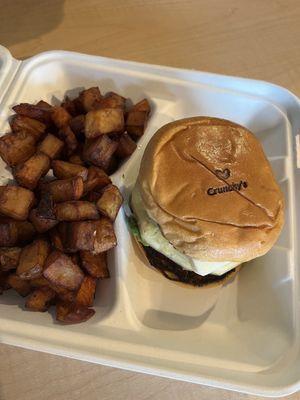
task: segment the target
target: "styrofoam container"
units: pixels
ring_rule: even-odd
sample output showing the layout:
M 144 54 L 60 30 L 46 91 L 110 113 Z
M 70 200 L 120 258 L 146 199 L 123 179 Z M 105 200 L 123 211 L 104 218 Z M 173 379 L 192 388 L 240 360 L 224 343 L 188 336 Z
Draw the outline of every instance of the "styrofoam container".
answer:
M 12 111 L 11 106 L 20 102 L 36 102 L 41 98 L 54 104 L 62 99 L 66 91 L 75 96 L 82 88 L 99 85 L 103 92 L 113 90 L 136 101 L 146 97 L 152 100 L 153 111 L 148 127 L 135 153 L 112 177 L 126 196 L 135 180 L 143 151 L 150 138 L 159 127 L 173 120 L 196 115 L 207 115 L 229 119 L 248 127 L 262 143 L 286 199 L 286 219 L 283 231 L 277 243 L 268 254 L 249 263 L 233 282 L 218 290 L 185 288 L 165 279 L 156 272 L 146 267 L 129 234 L 122 210 L 116 221 L 118 245 L 109 258 L 112 279 L 101 282 L 95 302 L 96 315 L 86 323 L 70 326 L 63 326 L 56 323 L 49 313 L 34 313 L 23 311 L 24 300 L 9 292 L 0 297 L 0 340 L 5 343 L 127 369 L 259 395 L 278 396 L 289 394 L 300 388 L 299 324 L 300 320 L 299 293 L 299 253 L 296 247 L 299 241 L 300 175 L 297 168 L 295 138 L 300 128 L 300 104 L 298 99 L 288 91 L 270 83 L 220 75 L 129 62 L 63 51 L 53 51 L 40 54 L 24 61 L 14 60 L 5 48 L 0 48 L 0 128 L 3 134 L 8 127 L 7 120 Z M 0 167 L 2 182 L 10 176 L 2 162 Z

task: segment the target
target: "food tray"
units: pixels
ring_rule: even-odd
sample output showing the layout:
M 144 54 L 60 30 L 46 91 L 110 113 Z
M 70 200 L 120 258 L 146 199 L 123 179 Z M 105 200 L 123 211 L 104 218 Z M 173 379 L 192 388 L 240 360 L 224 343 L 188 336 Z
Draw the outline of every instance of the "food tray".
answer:
M 113 182 L 118 185 L 126 197 L 135 180 L 143 151 L 150 138 L 160 126 L 176 119 L 198 115 L 207 115 L 230 119 L 251 129 L 260 140 L 271 163 L 286 200 L 286 222 L 278 242 L 266 256 L 255 260 L 241 270 L 236 280 L 222 288 L 206 289 L 186 288 L 167 280 L 150 268 L 145 268 L 142 256 L 136 249 L 127 229 L 123 209 L 115 222 L 119 245 L 108 257 L 112 278 L 100 284 L 95 303 L 96 315 L 86 323 L 70 326 L 59 325 L 46 313 L 25 312 L 22 306 L 23 300 L 9 292 L 0 297 L 0 340 L 5 343 L 93 362 L 217 387 L 266 396 L 279 396 L 289 394 L 300 388 L 299 322 L 299 255 L 296 245 L 299 241 L 300 172 L 297 168 L 295 139 L 300 127 L 300 104 L 298 99 L 284 88 L 265 82 L 166 67 L 142 64 L 62 51 L 45 52 L 23 61 L 14 60 L 6 49 L 0 46 L 0 128 L 3 133 L 8 129 L 8 117 L 11 113 L 11 106 L 20 102 L 34 102 L 42 98 L 54 104 L 68 91 L 72 97 L 85 87 L 99 85 L 104 92 L 112 90 L 131 98 L 135 102 L 145 97 L 151 100 L 153 108 L 151 119 L 134 155 L 112 176 Z M 0 173 L 2 181 L 9 177 L 9 173 L 1 162 Z

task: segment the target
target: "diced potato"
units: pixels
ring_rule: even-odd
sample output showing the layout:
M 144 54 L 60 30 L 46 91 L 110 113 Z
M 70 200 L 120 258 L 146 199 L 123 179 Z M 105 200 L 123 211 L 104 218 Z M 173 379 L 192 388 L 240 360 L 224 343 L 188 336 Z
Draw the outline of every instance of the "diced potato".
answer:
M 19 260 L 21 252 L 21 248 L 17 247 L 13 247 L 9 248 L 1 247 L 0 250 L 0 271 L 7 271 L 11 270 L 16 269 L 19 262 Z
M 72 116 L 76 116 L 77 114 L 77 109 L 75 103 L 67 96 L 65 96 L 64 100 L 61 104 L 61 108 L 62 107 Z
M 102 195 L 101 189 L 98 190 L 100 190 L 99 192 L 95 190 L 96 191 L 92 191 L 88 192 L 88 194 L 84 197 L 87 201 L 91 202 L 96 203 Z
M 149 103 L 147 99 L 144 99 L 134 105 L 133 109 L 136 111 L 140 111 L 147 112 L 149 114 L 151 110 L 151 108 Z
M 56 318 L 57 320 L 66 324 L 72 324 L 84 322 L 91 318 L 95 313 L 95 310 L 87 307 L 85 306 L 81 306 L 73 303 L 63 302 L 58 302 L 56 305 Z
M 0 218 L 0 246 L 3 247 L 7 247 L 14 246 L 17 244 L 18 238 L 18 230 L 15 221 L 11 220 L 7 218 Z
M 14 176 L 16 180 L 20 185 L 29 189 L 34 190 L 36 187 L 41 177 L 45 175 L 50 169 L 50 158 L 43 153 L 39 152 L 35 154 L 22 164 L 17 166 L 14 171 Z
M 85 276 L 77 293 L 76 297 L 75 302 L 80 305 L 89 307 L 93 305 L 95 294 L 97 282 L 96 279 L 90 276 Z
M 59 139 L 55 136 L 54 135 L 48 134 L 38 147 L 38 150 L 43 153 L 47 155 L 50 159 L 54 159 L 58 157 L 60 154 L 64 146 L 64 142 Z
M 16 273 L 21 279 L 28 280 L 36 278 L 41 276 L 42 272 L 46 259 L 48 256 L 50 251 L 50 247 L 47 241 L 42 239 L 38 239 L 34 241 L 34 242 L 22 249 L 19 262 Z
M 83 160 L 80 155 L 81 154 L 77 154 L 75 153 L 71 155 L 68 160 L 69 163 L 79 165 L 84 166 L 85 164 Z
M 101 109 L 89 111 L 86 115 L 85 122 L 85 134 L 86 138 L 91 139 L 96 138 L 101 135 L 111 133 L 122 132 L 124 128 L 124 114 L 122 109 L 118 108 L 101 108 Z
M 48 192 L 42 192 L 41 195 L 39 203 L 37 208 L 37 212 L 38 216 L 45 218 L 54 219 L 56 219 L 54 207 L 54 200 L 52 194 Z
M 87 201 L 70 201 L 68 202 L 63 202 L 56 205 L 56 216 L 57 220 L 62 221 L 73 221 L 90 220 L 99 219 L 99 214 L 97 208 L 94 204 Z
M 80 165 L 76 164 L 71 164 L 71 163 L 59 160 L 55 160 L 52 162 L 53 174 L 59 179 L 66 179 L 81 176 L 84 181 L 87 179 L 88 175 L 88 169 Z
M 55 291 L 58 298 L 59 299 L 62 301 L 71 302 L 75 302 L 76 296 L 76 291 L 72 291 L 52 284 L 49 286 Z
M 107 135 L 103 135 L 96 139 L 87 141 L 84 147 L 83 153 L 83 157 L 85 161 L 89 163 L 104 169 L 106 171 L 109 167 L 111 159 L 118 146 L 118 142 L 111 140 Z
M 16 112 L 16 113 L 39 121 L 46 124 L 49 124 L 51 120 L 51 108 L 46 108 L 44 104 L 35 105 L 26 103 L 21 103 L 11 108 Z
M 102 214 L 107 217 L 111 220 L 114 221 L 122 204 L 123 200 L 123 198 L 118 188 L 114 185 L 109 185 L 103 190 L 103 194 L 97 202 L 97 207 L 101 214 Z
M 55 250 L 48 257 L 46 261 L 44 270 L 43 275 L 49 282 L 60 287 L 65 288 L 69 290 L 77 290 L 80 286 L 84 277 L 84 275 L 79 266 L 72 262 L 71 258 L 59 251 Z
M 107 108 L 118 108 L 125 109 L 126 98 L 123 97 L 113 92 L 110 92 L 94 104 L 94 109 Z
M 49 286 L 50 284 L 45 277 L 41 276 L 30 280 L 29 282 L 31 287 L 36 288 L 44 287 L 45 286 Z
M 9 217 L 19 220 L 27 220 L 29 212 L 34 203 L 35 199 L 33 193 L 27 189 L 21 187 L 15 186 L 0 186 L 0 213 Z
M 8 165 L 12 167 L 24 162 L 28 159 L 35 153 L 36 149 L 35 143 L 36 141 L 34 136 L 27 133 L 21 132 L 15 133 L 9 133 L 5 135 L 0 138 L 0 156 Z
M 22 246 L 27 244 L 33 240 L 34 236 L 36 236 L 36 231 L 32 223 L 28 221 L 14 221 L 17 231 L 17 242 L 19 246 Z
M 51 243 L 53 247 L 54 248 L 60 251 L 64 252 L 65 250 L 63 245 L 62 238 L 59 231 L 57 226 L 56 226 L 49 231 L 49 232 Z
M 94 166 L 91 166 L 88 170 L 88 175 L 87 179 L 84 183 L 84 193 L 86 193 L 93 190 L 102 188 L 111 183 L 111 181 L 109 177 L 105 172 L 105 171 L 101 169 Z
M 100 279 L 105 279 L 110 277 L 109 271 L 107 265 L 107 254 L 108 253 L 104 252 L 97 254 L 93 254 L 92 252 L 88 251 L 80 251 L 81 264 L 82 266 L 92 277 Z
M 69 125 L 72 130 L 76 136 L 77 138 L 83 136 L 85 131 L 85 115 L 82 114 L 75 117 L 70 120 Z
M 126 120 L 126 129 L 129 134 L 136 138 L 137 138 L 143 135 L 146 125 L 150 111 L 150 105 L 146 99 L 145 99 L 134 105 L 132 109 L 128 112 Z
M 7 279 L 7 283 L 20 295 L 23 297 L 26 297 L 31 291 L 31 287 L 29 283 L 30 282 L 25 281 L 15 274 L 10 274 Z
M 61 129 L 67 125 L 69 125 L 68 124 L 72 117 L 71 116 L 65 108 L 59 106 L 57 107 L 52 107 L 52 111 L 51 116 L 53 122 L 57 128 Z
M 66 125 L 59 130 L 58 135 L 65 143 L 66 144 L 67 152 L 68 155 L 72 154 L 76 149 L 78 146 L 78 142 L 75 135 L 71 129 L 68 125 Z
M 106 218 L 102 218 L 97 221 L 91 221 L 71 222 L 68 228 L 68 232 L 67 243 L 66 247 L 71 248 L 76 251 L 81 250 L 86 250 L 94 252 L 96 254 L 98 254 L 116 246 L 117 242 L 112 223 Z
M 52 196 L 55 203 L 74 200 L 78 200 L 83 194 L 84 185 L 82 177 L 78 175 L 78 177 L 71 178 L 69 179 L 55 180 L 47 184 L 43 184 L 42 191 L 49 192 Z
M 90 88 L 82 91 L 79 96 L 79 100 L 81 104 L 83 109 L 87 112 L 93 109 L 94 104 L 95 102 L 100 100 L 102 96 L 98 87 L 92 87 Z
M 10 121 L 10 125 L 13 132 L 16 133 L 21 132 L 26 133 L 33 136 L 36 141 L 40 140 L 41 138 L 44 134 L 46 129 L 46 125 L 43 123 L 31 118 L 16 114 Z
M 32 209 L 29 215 L 30 220 L 34 226 L 37 232 L 42 233 L 43 233 L 51 229 L 55 226 L 57 225 L 58 221 L 59 220 L 47 218 L 40 216 L 37 209 Z
M 43 312 L 47 310 L 51 305 L 56 296 L 56 294 L 54 290 L 47 286 L 43 286 L 45 287 L 41 287 L 34 290 L 27 299 L 25 305 L 26 309 L 30 310 L 31 311 L 36 311 Z
M 115 153 L 119 158 L 123 159 L 129 157 L 135 150 L 137 146 L 136 144 L 127 133 L 125 133 L 120 136 L 120 137 L 117 149 Z

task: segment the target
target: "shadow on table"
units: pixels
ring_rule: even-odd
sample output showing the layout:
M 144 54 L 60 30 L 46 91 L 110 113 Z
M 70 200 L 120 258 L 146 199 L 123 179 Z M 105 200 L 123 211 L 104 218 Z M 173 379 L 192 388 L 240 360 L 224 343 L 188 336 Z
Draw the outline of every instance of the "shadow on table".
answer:
M 33 0 L 11 1 L 7 0 L 2 3 L 0 30 L 0 41 L 3 46 L 9 47 L 15 44 L 21 43 L 40 36 L 50 31 L 60 23 L 63 17 L 64 4 L 64 0 Z

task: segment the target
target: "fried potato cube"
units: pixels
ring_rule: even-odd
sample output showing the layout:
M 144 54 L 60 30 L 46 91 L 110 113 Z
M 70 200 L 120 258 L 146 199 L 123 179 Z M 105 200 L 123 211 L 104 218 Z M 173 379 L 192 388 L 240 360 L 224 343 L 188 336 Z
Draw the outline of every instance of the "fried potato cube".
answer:
M 102 214 L 107 217 L 111 220 L 114 221 L 122 204 L 123 200 L 123 198 L 118 188 L 114 185 L 108 185 L 103 191 L 102 195 L 97 202 L 97 207 L 101 214 Z
M 24 163 L 17 166 L 14 171 L 14 176 L 16 180 L 20 185 L 29 189 L 34 190 L 36 187 L 41 177 L 45 175 L 50 169 L 50 159 L 45 153 L 38 152 L 31 157 L 26 161 Z
M 118 108 L 125 109 L 126 98 L 123 97 L 113 92 L 110 92 L 103 97 L 98 101 L 94 103 L 94 109 L 107 108 Z
M 53 174 L 59 179 L 66 179 L 76 177 L 81 177 L 84 181 L 87 179 L 88 175 L 88 169 L 80 165 L 67 162 L 59 160 L 53 160 L 52 163 Z
M 40 140 L 41 138 L 44 134 L 46 129 L 46 125 L 43 123 L 31 118 L 16 114 L 11 120 L 10 123 L 11 128 L 14 133 L 22 132 L 33 136 L 36 141 Z
M 84 136 L 85 128 L 85 116 L 86 115 L 80 114 L 70 120 L 69 125 L 72 131 L 73 131 L 77 138 L 82 137 Z
M 84 275 L 79 266 L 73 263 L 72 259 L 60 251 L 54 250 L 48 257 L 46 261 L 44 270 L 43 275 L 49 282 L 60 287 L 70 290 L 77 290 L 80 286 L 84 277 Z
M 64 142 L 59 139 L 55 136 L 51 134 L 48 134 L 38 147 L 38 150 L 43 153 L 47 155 L 50 159 L 54 159 L 58 157 L 60 154 L 64 146 Z
M 26 300 L 25 305 L 26 309 L 32 311 L 45 312 L 51 305 L 56 296 L 56 294 L 54 290 L 49 287 L 45 286 L 44 286 L 34 290 Z
M 72 116 L 76 116 L 77 114 L 77 109 L 75 104 L 73 100 L 72 100 L 67 96 L 65 96 L 64 100 L 61 104 L 61 108 L 62 107 Z
M 133 109 L 136 111 L 140 111 L 147 112 L 149 114 L 151 110 L 151 108 L 149 103 L 147 99 L 144 99 L 134 105 Z
M 82 91 L 79 95 L 79 103 L 80 101 L 82 107 L 85 112 L 87 112 L 93 109 L 94 103 L 100 100 L 102 96 L 98 87 L 92 87 L 90 88 Z
M 85 143 L 83 151 L 83 157 L 85 161 L 89 163 L 104 169 L 106 171 L 108 170 L 112 157 L 118 146 L 118 142 L 111 140 L 107 135 L 103 135 L 93 140 L 90 140 Z
M 41 195 L 39 203 L 37 208 L 37 212 L 38 216 L 40 216 L 44 218 L 55 219 L 56 219 L 54 207 L 54 200 L 52 195 L 48 192 L 42 192 Z
M 55 180 L 49 183 L 42 186 L 42 190 L 51 194 L 53 199 L 55 203 L 74 200 L 77 200 L 81 198 L 83 194 L 84 185 L 83 180 L 81 176 L 78 176 L 73 178 L 67 179 Z
M 17 220 L 27 220 L 29 212 L 35 201 L 34 194 L 29 190 L 21 187 L 15 186 L 0 186 L 0 213 L 9 217 L 13 218 Z
M 19 260 L 21 252 L 21 248 L 17 247 L 10 247 L 4 248 L 6 247 L 1 247 L 0 250 L 0 271 L 7 271 L 11 270 L 16 269 L 19 262 Z
M 41 100 L 37 102 L 36 106 L 40 108 L 41 109 L 48 111 L 51 111 L 53 107 L 53 106 L 46 102 L 47 101 Z
M 146 98 L 132 107 L 132 109 L 128 112 L 126 120 L 126 129 L 129 134 L 137 138 L 143 135 L 146 125 L 150 111 L 150 105 Z
M 17 233 L 17 242 L 19 246 L 22 246 L 27 244 L 33 240 L 34 236 L 36 236 L 36 231 L 32 223 L 28 221 L 14 221 L 16 227 Z
M 46 286 L 49 286 L 50 288 L 50 284 L 46 278 L 42 276 L 36 278 L 34 278 L 29 281 L 31 287 L 34 288 L 38 288 Z
M 27 103 L 21 103 L 17 105 L 12 107 L 12 108 L 16 113 L 39 121 L 46 124 L 46 125 L 50 123 L 51 119 L 51 113 L 52 107 L 50 108 L 46 108 L 44 102 L 42 104 L 40 103 L 36 105 L 31 104 Z
M 112 248 L 116 246 L 117 242 L 112 223 L 108 219 L 103 217 L 99 220 L 95 221 L 89 221 L 71 222 L 68 228 L 69 235 L 68 235 L 66 247 L 75 250 L 86 250 L 94 252 L 96 254 L 103 252 Z
M 86 138 L 91 139 L 96 138 L 101 135 L 111 133 L 122 132 L 124 128 L 124 114 L 122 109 L 116 108 L 101 108 L 101 109 L 89 111 L 86 115 L 85 122 L 85 134 Z
M 7 279 L 7 283 L 20 295 L 23 297 L 26 297 L 31 291 L 31 287 L 28 281 L 25 281 L 15 274 L 10 274 Z
M 0 138 L 0 156 L 8 165 L 12 167 L 24 162 L 28 159 L 35 153 L 36 149 L 35 143 L 36 141 L 34 136 L 27 133 L 21 132 L 15 133 L 17 134 L 11 133 L 6 134 Z
M 105 171 L 99 168 L 92 166 L 88 169 L 88 175 L 87 179 L 84 183 L 84 193 L 86 193 L 96 189 L 99 189 L 111 183 L 111 181 L 109 177 L 105 172 Z
M 99 214 L 97 208 L 94 204 L 87 201 L 69 201 L 67 202 L 63 202 L 56 205 L 56 216 L 57 220 L 62 221 L 73 221 L 90 220 L 99 219 Z
M 79 165 L 84 166 L 85 164 L 80 154 L 75 154 L 75 153 L 71 155 L 68 160 L 69 163 Z
M 90 276 L 85 276 L 78 291 L 76 295 L 75 302 L 80 305 L 89 307 L 93 305 L 96 289 L 97 282 L 96 279 Z
M 110 274 L 107 265 L 107 254 L 108 253 L 104 252 L 97 254 L 93 254 L 92 252 L 88 251 L 80 251 L 81 264 L 84 269 L 88 272 L 88 274 L 95 278 L 100 279 L 105 279 L 110 277 Z
M 68 155 L 72 154 L 76 149 L 78 146 L 78 142 L 74 133 L 69 126 L 66 125 L 59 130 L 58 135 L 65 143 L 66 144 L 67 152 Z
M 129 157 L 135 150 L 137 146 L 136 144 L 127 133 L 125 133 L 121 135 L 119 141 L 118 146 L 115 153 L 116 156 L 122 159 Z
M 46 240 L 42 239 L 37 239 L 29 245 L 23 248 L 21 253 L 19 262 L 16 273 L 21 279 L 28 280 L 41 276 L 44 265 L 47 258 L 50 252 L 50 245 Z
M 66 324 L 72 324 L 84 322 L 91 318 L 95 314 L 95 310 L 90 308 L 69 302 L 65 302 L 61 301 L 56 304 L 56 318 L 57 320 Z
M 16 223 L 12 220 L 10 220 L 7 218 L 1 218 L 0 221 L 0 246 L 3 247 L 7 247 L 14 246 L 17 244 L 18 238 L 18 232 Z
M 60 129 L 68 125 L 68 124 L 72 117 L 71 116 L 66 109 L 60 106 L 56 106 L 58 107 L 52 107 L 51 118 L 56 127 Z
M 58 220 L 54 219 L 47 218 L 40 216 L 37 209 L 32 209 L 29 215 L 29 219 L 32 223 L 34 226 L 37 232 L 42 233 L 43 233 L 51 229 L 58 224 Z
M 59 231 L 57 226 L 56 226 L 50 230 L 49 233 L 52 247 L 62 252 L 66 251 L 65 250 L 63 244 L 62 238 Z

